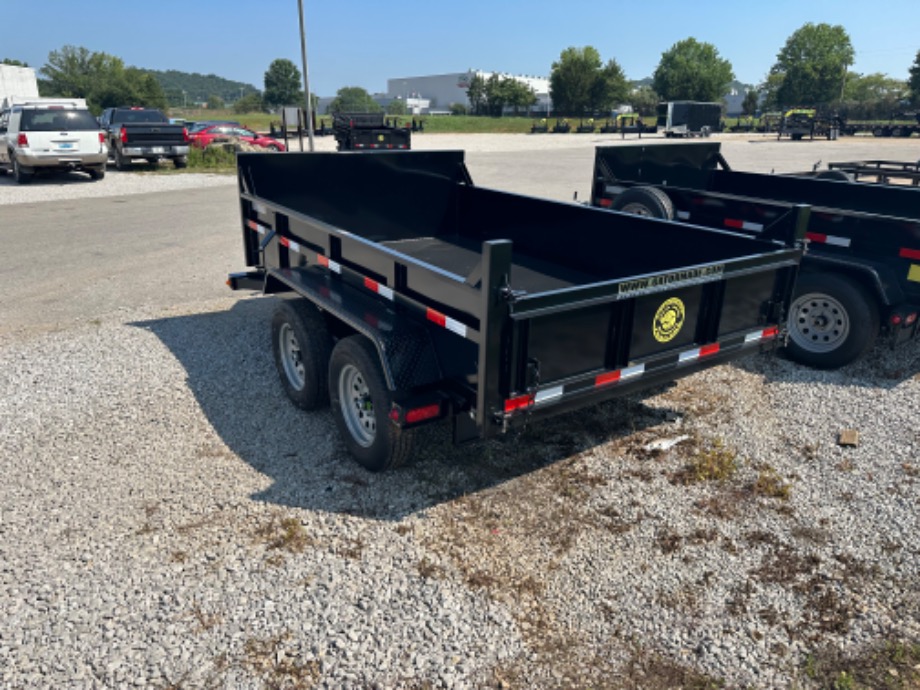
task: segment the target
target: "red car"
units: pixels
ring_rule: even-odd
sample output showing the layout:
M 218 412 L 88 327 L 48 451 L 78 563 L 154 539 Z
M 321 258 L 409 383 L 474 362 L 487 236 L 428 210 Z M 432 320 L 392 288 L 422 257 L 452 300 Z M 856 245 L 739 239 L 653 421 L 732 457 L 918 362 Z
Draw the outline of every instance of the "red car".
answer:
M 189 138 L 192 145 L 203 148 L 215 142 L 228 141 L 232 139 L 237 139 L 252 145 L 275 151 L 285 151 L 285 145 L 281 142 L 270 137 L 262 136 L 255 132 L 235 124 L 225 123 L 216 123 L 189 133 Z

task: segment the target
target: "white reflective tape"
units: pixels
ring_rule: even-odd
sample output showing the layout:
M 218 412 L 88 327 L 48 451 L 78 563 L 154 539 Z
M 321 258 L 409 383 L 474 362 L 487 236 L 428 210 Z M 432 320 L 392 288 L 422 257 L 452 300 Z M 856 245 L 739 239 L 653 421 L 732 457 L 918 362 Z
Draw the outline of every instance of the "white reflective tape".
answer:
M 763 334 L 762 330 L 757 332 L 750 333 L 745 336 L 744 342 L 747 343 L 755 342 L 760 340 L 763 338 Z
M 539 391 L 535 394 L 534 403 L 536 406 L 556 399 L 562 396 L 564 391 L 563 386 L 558 386 L 553 388 Z
M 762 231 L 764 226 L 762 224 L 749 222 L 745 221 L 742 221 L 742 229 L 750 231 L 758 232 Z
M 676 217 L 681 220 L 688 220 L 690 217 L 690 213 L 685 211 L 676 211 Z
M 289 250 L 295 252 L 300 253 L 301 249 L 300 245 L 297 242 L 289 240 L 288 242 L 288 246 Z
M 341 265 L 335 261 L 329 260 L 328 263 L 328 268 L 334 272 L 341 273 L 342 269 Z
M 384 285 L 377 283 L 377 293 L 387 299 L 392 301 L 394 298 L 394 293 L 392 289 Z
M 699 358 L 700 354 L 700 348 L 696 348 L 696 349 L 684 352 L 679 355 L 678 363 L 680 364 L 695 360 Z
M 467 337 L 467 328 L 464 324 L 449 317 L 445 317 L 445 328 L 463 337 Z
M 645 364 L 641 364 L 630 367 L 621 370 L 620 377 L 620 381 L 629 378 L 638 376 L 643 374 L 645 370 Z
M 851 239 L 849 238 L 827 235 L 825 242 L 832 245 L 844 247 L 849 247 L 851 243 Z

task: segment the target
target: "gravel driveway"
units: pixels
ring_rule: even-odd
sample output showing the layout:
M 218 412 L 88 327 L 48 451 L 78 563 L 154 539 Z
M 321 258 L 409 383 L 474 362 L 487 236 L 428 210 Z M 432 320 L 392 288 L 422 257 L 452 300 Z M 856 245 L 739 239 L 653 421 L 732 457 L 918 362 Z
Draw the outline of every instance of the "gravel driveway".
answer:
M 225 293 L 225 273 L 243 267 L 230 176 L 112 173 L 98 183 L 54 178 L 22 188 L 0 177 L 0 239 L 8 249 L 1 272 L 15 297 L 0 303 L 0 622 L 0 688 L 519 688 L 834 687 L 916 687 L 920 680 L 920 432 L 920 346 L 875 350 L 863 360 L 835 372 L 814 372 L 773 356 L 709 370 L 658 391 L 541 423 L 519 437 L 454 449 L 444 428 L 431 428 L 414 464 L 385 475 L 368 474 L 346 456 L 328 412 L 304 414 L 286 401 L 274 371 L 268 334 L 273 299 Z M 464 148 L 476 183 L 559 199 L 586 198 L 595 144 L 619 139 L 597 135 L 441 136 L 416 135 L 414 148 Z M 790 142 L 738 135 L 722 137 L 725 158 L 741 170 L 807 170 L 819 159 L 920 158 L 920 139 Z M 89 286 L 72 289 L 69 270 L 81 260 L 99 266 Z M 858 447 L 837 444 L 842 429 L 859 430 Z M 27 218 L 35 240 L 26 243 L 19 218 Z

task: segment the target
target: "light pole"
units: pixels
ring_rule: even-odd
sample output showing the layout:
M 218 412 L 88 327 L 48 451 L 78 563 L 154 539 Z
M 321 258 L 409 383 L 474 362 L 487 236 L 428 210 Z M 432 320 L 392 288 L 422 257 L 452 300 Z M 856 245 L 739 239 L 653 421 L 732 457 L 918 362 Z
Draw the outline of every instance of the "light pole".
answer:
M 182 89 L 183 99 L 183 108 L 187 110 L 187 94 L 186 90 Z
M 308 75 L 308 69 L 305 33 L 303 15 L 303 0 L 298 0 L 299 19 L 301 39 L 301 46 L 303 69 L 303 76 L 305 100 L 305 115 L 309 144 L 310 153 L 314 151 L 314 138 L 312 110 L 312 105 L 310 95 Z
M 242 100 L 243 96 L 244 87 L 241 86 L 240 89 L 240 100 Z

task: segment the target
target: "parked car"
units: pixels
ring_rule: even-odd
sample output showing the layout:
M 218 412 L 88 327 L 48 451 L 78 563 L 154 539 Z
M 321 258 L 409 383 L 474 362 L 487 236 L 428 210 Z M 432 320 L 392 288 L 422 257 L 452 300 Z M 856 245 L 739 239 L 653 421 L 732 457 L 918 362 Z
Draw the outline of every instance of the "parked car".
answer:
M 5 99 L 0 115 L 0 175 L 11 171 L 18 184 L 29 183 L 37 172 L 78 171 L 88 173 L 93 181 L 104 178 L 107 153 L 104 133 L 86 106 L 85 99 L 11 98 Z
M 189 123 L 187 126 L 190 134 L 196 133 L 215 125 L 230 125 L 236 127 L 243 127 L 243 125 L 237 121 L 221 120 L 204 120 Z
M 109 150 L 118 171 L 129 170 L 135 158 L 143 158 L 150 164 L 156 164 L 161 159 L 171 160 L 176 168 L 186 168 L 189 145 L 187 129 L 182 125 L 171 124 L 166 115 L 159 110 L 136 106 L 128 107 L 109 108 L 104 110 L 100 118 L 100 124 L 105 129 Z
M 255 146 L 275 151 L 286 151 L 285 144 L 271 137 L 264 136 L 238 125 L 226 123 L 219 123 L 207 126 L 198 131 L 194 131 L 189 134 L 192 145 L 203 148 L 216 142 L 224 142 L 236 139 Z

